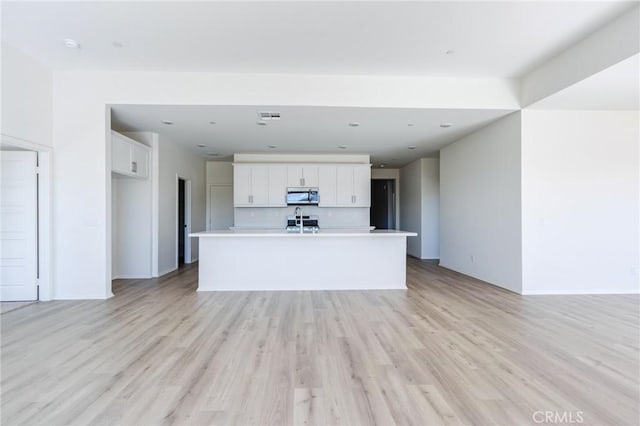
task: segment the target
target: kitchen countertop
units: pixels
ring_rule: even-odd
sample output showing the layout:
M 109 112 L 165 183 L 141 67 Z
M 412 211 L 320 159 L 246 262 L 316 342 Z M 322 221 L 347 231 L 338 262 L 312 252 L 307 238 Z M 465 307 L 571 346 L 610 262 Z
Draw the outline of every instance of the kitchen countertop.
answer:
M 301 238 L 330 237 L 402 237 L 417 236 L 417 233 L 404 231 L 392 230 L 334 229 L 321 229 L 315 233 L 307 232 L 301 234 L 297 232 L 288 232 L 283 229 L 253 229 L 249 230 L 221 230 L 192 233 L 188 237 L 283 237 Z

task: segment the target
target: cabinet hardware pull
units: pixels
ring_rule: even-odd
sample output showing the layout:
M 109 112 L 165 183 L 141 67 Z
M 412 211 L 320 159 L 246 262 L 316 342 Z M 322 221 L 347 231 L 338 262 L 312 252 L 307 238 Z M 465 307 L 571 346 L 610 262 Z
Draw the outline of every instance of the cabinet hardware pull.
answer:
M 137 162 L 133 161 L 131 163 L 131 172 L 136 173 L 137 173 Z

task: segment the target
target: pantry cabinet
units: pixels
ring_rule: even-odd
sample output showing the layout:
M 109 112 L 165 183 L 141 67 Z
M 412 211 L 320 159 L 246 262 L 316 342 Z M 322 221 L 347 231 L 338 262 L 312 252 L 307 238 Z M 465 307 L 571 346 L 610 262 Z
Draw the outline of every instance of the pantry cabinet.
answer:
M 149 177 L 149 168 L 150 148 L 144 145 L 116 132 L 112 131 L 111 136 L 112 166 L 111 170 L 116 173 L 136 178 L 145 179 Z
M 286 206 L 286 167 L 279 165 L 257 164 L 234 164 L 234 207 L 282 207 Z
M 369 164 L 339 164 L 337 165 L 321 165 L 319 171 L 319 185 L 320 207 L 370 207 L 370 187 L 371 173 Z

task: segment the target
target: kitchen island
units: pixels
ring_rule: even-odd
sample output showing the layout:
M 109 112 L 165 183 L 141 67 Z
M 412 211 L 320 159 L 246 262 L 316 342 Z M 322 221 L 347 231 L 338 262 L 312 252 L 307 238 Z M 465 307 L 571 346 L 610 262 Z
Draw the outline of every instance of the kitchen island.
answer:
M 198 291 L 253 291 L 276 290 L 333 290 L 406 289 L 406 238 L 417 235 L 416 233 L 390 230 L 323 230 L 313 233 L 288 233 L 283 230 L 230 230 L 193 233 L 189 236 L 199 238 L 199 274 Z

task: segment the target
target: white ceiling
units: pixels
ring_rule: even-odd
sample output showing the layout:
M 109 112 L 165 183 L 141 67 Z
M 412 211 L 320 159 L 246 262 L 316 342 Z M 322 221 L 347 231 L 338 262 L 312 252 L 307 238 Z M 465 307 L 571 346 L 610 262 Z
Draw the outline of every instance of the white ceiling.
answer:
M 585 79 L 551 95 L 530 107 L 536 109 L 568 109 L 591 110 L 640 110 L 640 55 L 637 54 Z
M 254 73 L 362 74 L 486 77 L 509 77 L 518 76 L 566 48 L 637 3 L 612 1 L 570 2 L 351 2 L 10 2 L 2 1 L 2 36 L 5 41 L 58 69 L 104 69 Z M 81 44 L 81 49 L 73 50 L 63 47 L 64 38 L 73 38 Z
M 364 108 L 282 106 L 178 106 L 116 105 L 112 108 L 112 128 L 122 131 L 152 131 L 209 159 L 230 159 L 233 153 L 346 153 L 371 155 L 372 162 L 377 168 L 383 161 L 389 167 L 399 167 L 417 158 L 437 155 L 440 148 L 510 112 L 503 110 Z M 276 111 L 281 113 L 280 121 L 269 121 L 266 126 L 257 125 L 259 111 Z M 439 127 L 443 123 L 452 123 L 453 127 L 445 128 Z M 358 127 L 349 126 L 350 121 L 360 123 Z M 173 125 L 162 124 L 163 120 L 173 121 Z M 207 153 L 219 153 L 218 157 L 208 156 Z M 417 146 L 413 151 L 407 148 L 412 145 Z M 348 149 L 340 149 L 339 145 L 346 145 Z M 277 145 L 274 150 L 268 145 Z M 207 145 L 201 149 L 198 144 Z

